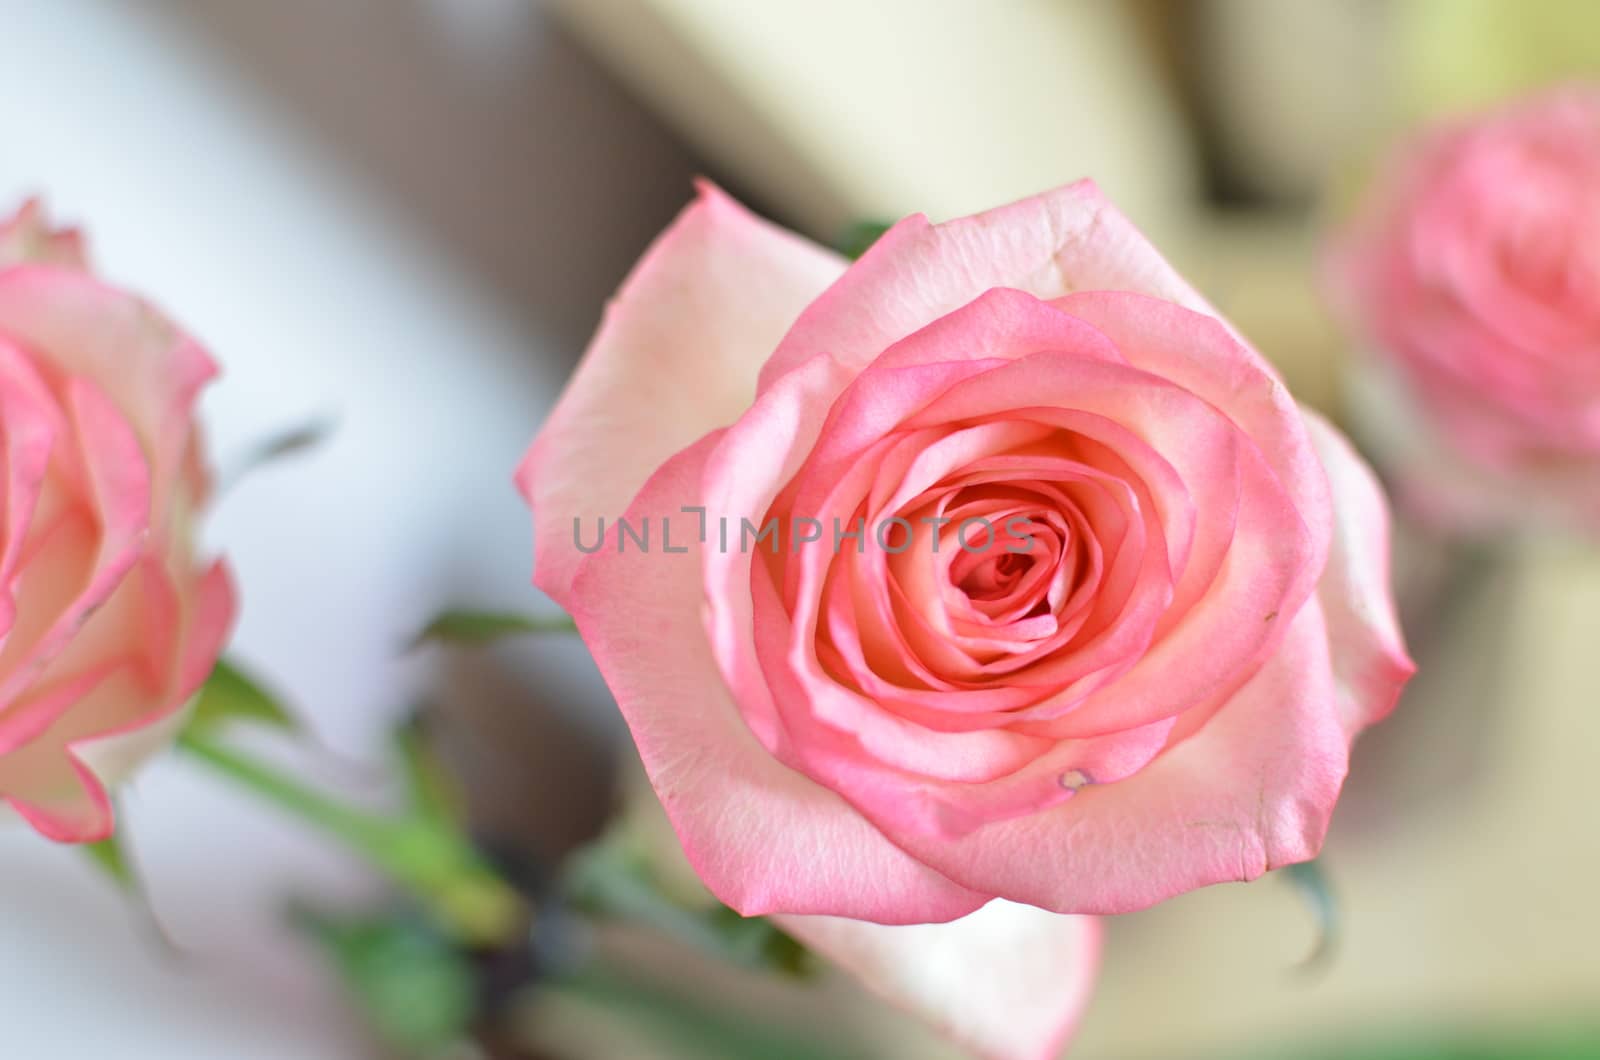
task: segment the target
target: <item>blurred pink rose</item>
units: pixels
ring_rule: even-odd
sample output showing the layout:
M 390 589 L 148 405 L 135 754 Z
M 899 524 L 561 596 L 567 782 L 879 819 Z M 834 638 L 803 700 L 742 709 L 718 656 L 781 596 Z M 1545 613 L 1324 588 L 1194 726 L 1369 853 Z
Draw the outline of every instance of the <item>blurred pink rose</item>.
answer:
M 1343 291 L 1402 395 L 1399 408 L 1384 416 L 1369 410 L 1377 446 L 1423 514 L 1448 523 L 1505 523 L 1543 513 L 1600 527 L 1600 193 L 1600 87 L 1566 87 L 1489 114 L 1434 130 L 1398 155 L 1339 247 L 1336 259 Z
M 49 838 L 77 843 L 109 836 L 115 822 L 106 789 L 171 736 L 185 706 L 214 663 L 234 614 L 233 592 L 223 565 L 196 566 L 192 539 L 194 515 L 207 490 L 191 406 L 215 367 L 202 350 L 147 305 L 91 276 L 76 233 L 50 231 L 32 202 L 0 226 L 0 519 L 0 803 Z
M 536 583 L 573 614 L 631 728 L 650 778 L 697 872 L 721 899 L 745 914 L 773 914 L 887 995 L 929 1013 L 974 1047 L 995 1056 L 1049 1056 L 1071 1027 L 1093 975 L 1093 921 L 1061 914 L 1123 913 L 1212 882 L 1247 879 L 1317 854 L 1343 779 L 1352 738 L 1391 708 L 1411 669 L 1392 613 L 1385 504 L 1370 474 L 1335 430 L 1296 407 L 1272 368 L 1234 333 L 1088 182 L 937 227 L 919 215 L 900 222 L 854 265 L 757 219 L 709 187 L 636 266 L 518 475 L 536 516 Z

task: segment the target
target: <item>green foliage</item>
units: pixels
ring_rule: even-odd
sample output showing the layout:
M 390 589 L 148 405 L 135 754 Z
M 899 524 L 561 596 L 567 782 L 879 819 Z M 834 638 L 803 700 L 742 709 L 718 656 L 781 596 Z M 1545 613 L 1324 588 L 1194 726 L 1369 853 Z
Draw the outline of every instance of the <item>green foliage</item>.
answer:
M 232 723 L 249 723 L 289 731 L 296 729 L 295 721 L 274 696 L 246 672 L 226 659 L 219 660 L 199 694 L 185 732 L 198 733 L 214 733 Z
M 138 889 L 137 878 L 124 850 L 120 834 L 114 834 L 105 840 L 81 845 L 79 849 L 89 857 L 92 863 L 125 892 L 136 893 Z
M 741 967 L 804 978 L 815 970 L 808 950 L 765 917 L 744 917 L 713 899 L 692 906 L 667 894 L 651 871 L 646 860 L 615 839 L 603 839 L 569 858 L 564 882 L 568 899 L 577 910 L 598 918 L 613 918 L 643 923 L 711 955 Z
M 424 732 L 421 716 L 415 714 L 401 723 L 392 737 L 394 753 L 404 784 L 408 807 L 421 818 L 443 822 L 454 822 L 462 819 L 464 798 L 455 780 L 429 746 Z
M 478 611 L 467 609 L 452 609 L 442 612 L 428 623 L 412 640 L 410 647 L 415 648 L 431 642 L 472 645 L 489 643 L 512 636 L 553 633 L 573 633 L 577 630 L 571 619 L 565 616 L 553 617 L 537 617 L 505 612 Z
M 467 1036 L 477 1008 L 475 973 L 466 956 L 425 921 L 406 914 L 342 916 L 299 910 L 298 920 L 328 954 L 350 994 L 376 1033 L 389 1045 L 409 1055 L 425 1057 L 441 1054 Z
M 1282 871 L 1284 878 L 1299 891 L 1316 920 L 1318 931 L 1318 939 L 1311 952 L 1300 966 L 1307 971 L 1315 971 L 1325 966 L 1336 950 L 1339 934 L 1339 906 L 1328 880 L 1317 860 L 1287 866 Z
M 841 234 L 835 246 L 840 253 L 852 260 L 858 259 L 886 232 L 892 227 L 892 223 L 873 220 L 866 220 L 850 223 Z
M 409 805 L 397 814 L 380 813 L 348 804 L 216 738 L 213 725 L 189 726 L 179 738 L 179 748 L 222 775 L 316 827 L 377 868 L 416 899 L 434 917 L 439 930 L 469 946 L 502 944 L 523 928 L 528 912 L 522 897 L 492 869 L 454 819 L 433 806 Z

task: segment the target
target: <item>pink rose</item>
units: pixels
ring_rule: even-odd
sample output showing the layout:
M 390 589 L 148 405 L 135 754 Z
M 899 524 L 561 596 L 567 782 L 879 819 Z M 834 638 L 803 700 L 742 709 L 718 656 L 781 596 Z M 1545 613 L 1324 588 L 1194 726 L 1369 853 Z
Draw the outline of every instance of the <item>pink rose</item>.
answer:
M 114 829 L 107 788 L 168 739 L 216 658 L 233 617 L 233 593 L 223 565 L 196 566 L 192 522 L 207 489 L 191 407 L 200 388 L 215 372 L 209 356 L 150 307 L 90 275 L 77 234 L 51 232 L 32 202 L 0 226 L 0 517 L 0 800 L 48 838 L 74 842 L 103 839 Z
M 1337 264 L 1351 306 L 1405 394 L 1399 414 L 1376 424 L 1376 441 L 1415 501 L 1445 522 L 1519 521 L 1535 510 L 1600 526 L 1600 194 L 1600 88 L 1564 88 L 1467 122 L 1446 125 L 1427 134 L 1395 160 L 1340 248 Z M 1416 424 L 1412 409 L 1423 411 L 1426 422 Z
M 709 187 L 637 265 L 518 475 L 536 515 L 536 583 L 573 614 L 631 728 L 650 778 L 697 872 L 721 899 L 744 914 L 774 914 L 888 995 L 927 1012 L 992 1056 L 1048 1056 L 1068 1031 L 1093 975 L 1093 921 L 1050 914 L 1123 913 L 1212 882 L 1247 879 L 1318 853 L 1357 732 L 1389 711 L 1411 670 L 1392 611 L 1385 504 L 1370 474 L 1335 430 L 1295 406 L 1273 369 L 1232 331 L 1089 182 L 936 227 L 919 215 L 900 222 L 854 265 L 760 221 Z M 980 948 L 1008 923 L 1005 945 Z

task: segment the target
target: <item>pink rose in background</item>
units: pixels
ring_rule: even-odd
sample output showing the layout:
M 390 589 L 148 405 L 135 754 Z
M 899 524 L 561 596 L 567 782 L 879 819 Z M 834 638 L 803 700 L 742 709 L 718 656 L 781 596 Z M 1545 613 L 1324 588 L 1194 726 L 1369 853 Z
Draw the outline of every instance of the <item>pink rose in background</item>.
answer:
M 1600 87 L 1566 87 L 1483 116 L 1432 130 L 1402 152 L 1372 191 L 1365 210 L 1339 244 L 1336 260 L 1342 292 L 1384 364 L 1362 415 L 1384 462 L 1391 465 L 1406 498 L 1434 522 L 1463 528 L 1520 522 L 1539 515 L 1600 527 L 1600 151 Z
M 746 915 L 769 914 L 889 997 L 920 1010 L 978 1051 L 1003 1058 L 1051 1056 L 1071 1029 L 1093 978 L 1097 933 L 1088 915 L 1131 911 L 1210 882 L 1247 879 L 1318 853 L 1357 732 L 1389 711 L 1411 670 L 1392 611 L 1386 507 L 1372 476 L 1334 429 L 1296 406 L 1272 368 L 1231 330 L 1091 184 L 1084 183 L 943 225 L 904 219 L 854 265 L 757 219 L 709 187 L 655 245 L 631 275 L 518 475 L 536 516 L 536 583 L 572 613 L 631 728 L 650 778 L 697 872 L 722 900 Z
M 195 513 L 207 492 L 192 404 L 215 367 L 201 349 L 146 304 L 92 277 L 76 233 L 50 231 L 31 202 L 0 226 L 0 542 L 0 803 L 49 838 L 77 843 L 109 836 L 115 822 L 106 789 L 170 738 L 188 701 L 211 669 L 233 619 L 233 593 L 223 565 L 197 566 L 192 542 Z

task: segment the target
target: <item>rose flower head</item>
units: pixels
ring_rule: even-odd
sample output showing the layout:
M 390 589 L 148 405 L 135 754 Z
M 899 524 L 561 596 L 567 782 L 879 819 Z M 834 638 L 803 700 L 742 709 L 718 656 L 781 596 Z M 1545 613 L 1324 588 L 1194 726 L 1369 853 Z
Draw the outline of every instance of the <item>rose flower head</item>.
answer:
M 0 814 L 18 815 L 51 840 L 82 842 L 106 838 L 115 824 L 107 789 L 170 739 L 219 652 L 234 616 L 233 592 L 225 567 L 196 561 L 193 523 L 208 490 L 192 406 L 215 366 L 199 346 L 146 304 L 93 276 L 77 233 L 52 231 L 31 201 L 0 227 L 0 566 Z
M 1364 419 L 1373 444 L 1417 514 L 1449 530 L 1494 530 L 1531 522 L 1600 530 L 1600 86 L 1567 86 L 1431 129 L 1397 151 L 1334 248 L 1338 290 L 1375 354 L 1367 380 Z
M 652 247 L 625 284 L 518 475 L 536 518 L 536 583 L 572 614 L 629 724 L 648 774 L 693 866 L 714 894 L 743 914 L 770 914 L 884 994 L 924 1012 L 977 1051 L 1006 1058 L 1051 1056 L 1078 1014 L 1097 956 L 1092 918 L 1057 915 L 1125 913 L 1216 881 L 1245 880 L 1318 853 L 1357 732 L 1388 712 L 1411 671 L 1388 592 L 1388 514 L 1373 477 L 1338 432 L 1294 403 L 1274 369 L 1218 316 L 1090 182 L 944 224 L 908 217 L 852 264 L 755 218 L 709 186 Z

